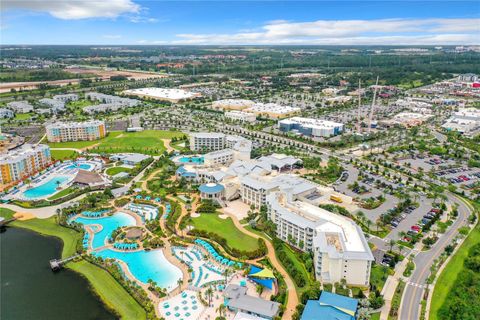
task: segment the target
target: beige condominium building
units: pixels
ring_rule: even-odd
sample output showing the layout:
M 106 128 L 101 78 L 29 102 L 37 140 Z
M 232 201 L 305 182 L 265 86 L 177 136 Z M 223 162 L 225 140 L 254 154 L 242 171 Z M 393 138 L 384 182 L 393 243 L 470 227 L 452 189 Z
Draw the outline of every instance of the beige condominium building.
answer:
M 85 122 L 55 123 L 46 126 L 46 130 L 47 138 L 49 142 L 56 142 L 79 141 L 88 141 L 100 139 L 106 137 L 106 129 L 104 121 L 94 120 Z

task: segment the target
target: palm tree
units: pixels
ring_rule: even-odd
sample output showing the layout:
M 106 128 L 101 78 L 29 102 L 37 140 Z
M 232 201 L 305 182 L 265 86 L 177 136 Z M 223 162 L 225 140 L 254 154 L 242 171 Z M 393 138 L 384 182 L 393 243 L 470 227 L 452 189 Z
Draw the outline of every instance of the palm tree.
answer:
M 219 314 L 220 317 L 224 316 L 226 311 L 226 307 L 223 303 L 221 304 L 220 304 L 216 310 Z
M 211 301 L 213 294 L 213 290 L 210 286 L 206 291 L 206 294 L 209 300 L 209 306 L 211 305 Z
M 393 247 L 396 245 L 396 241 L 394 239 L 390 239 L 389 241 L 390 251 L 392 252 Z

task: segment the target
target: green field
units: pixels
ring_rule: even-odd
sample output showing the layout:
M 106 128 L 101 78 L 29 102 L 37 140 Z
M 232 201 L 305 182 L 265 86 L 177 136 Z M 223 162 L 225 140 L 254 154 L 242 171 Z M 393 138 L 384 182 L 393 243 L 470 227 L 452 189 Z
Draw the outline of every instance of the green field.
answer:
M 120 315 L 122 319 L 145 319 L 146 315 L 145 311 L 123 288 L 108 272 L 83 260 L 69 263 L 66 266 L 87 278 L 92 286 L 93 291 L 97 294 L 108 307 Z M 76 242 L 81 240 L 81 234 L 72 229 L 62 227 L 56 224 L 54 217 L 46 219 L 36 219 L 25 221 L 16 221 L 10 224 L 15 227 L 26 228 L 47 236 L 54 236 L 61 239 L 63 243 L 62 259 L 72 255 L 76 252 Z M 0 215 L 7 218 L 11 216 L 14 212 L 8 209 L 0 208 Z
M 121 152 L 136 152 L 154 155 L 158 155 L 164 152 L 165 148 L 162 139 L 170 139 L 174 137 L 180 137 L 184 135 L 182 132 L 175 131 L 146 130 L 141 132 L 128 132 L 114 131 L 110 132 L 106 138 L 93 141 L 63 142 L 64 143 L 49 143 L 49 146 L 53 148 L 77 148 L 77 149 L 89 147 L 97 145 L 91 149 L 95 152 L 116 153 Z
M 480 242 L 480 225 L 478 225 L 474 228 L 462 245 L 449 262 L 439 277 L 434 288 L 430 310 L 429 320 L 434 320 L 438 319 L 438 312 L 446 300 L 448 294 L 452 289 L 455 286 L 457 277 L 464 269 L 464 260 L 468 257 L 469 251 L 472 247 Z
M 73 192 L 73 188 L 72 187 L 68 187 L 68 188 L 62 190 L 58 192 L 52 196 L 47 199 L 49 200 L 55 200 L 67 195 Z
M 310 275 L 305 266 L 304 263 L 301 262 L 297 256 L 289 246 L 285 243 L 283 244 L 284 250 L 288 258 L 292 261 L 295 266 L 295 270 L 301 271 L 302 276 L 306 281 L 306 283 L 304 287 L 299 288 L 295 282 L 294 282 L 297 292 L 301 294 L 304 290 L 308 289 L 312 279 L 311 279 Z
M 123 167 L 117 166 L 118 167 L 113 167 L 109 168 L 106 170 L 106 174 L 110 176 L 113 176 L 117 174 L 123 172 L 127 172 L 128 174 L 131 170 L 131 169 Z
M 31 118 L 32 116 L 32 114 L 30 113 L 26 113 L 22 114 L 15 114 L 15 118 L 13 119 L 18 120 L 26 120 Z
M 226 239 L 228 244 L 231 248 L 235 248 L 242 251 L 251 251 L 259 249 L 257 239 L 246 235 L 236 228 L 234 224 L 230 218 L 224 219 L 219 218 L 217 214 L 209 213 L 204 213 L 199 216 L 201 217 L 192 218 L 193 223 L 194 227 L 200 230 L 204 230 L 209 232 L 213 232 Z
M 122 319 L 146 319 L 146 312 L 125 290 L 108 272 L 83 260 L 82 261 L 69 264 L 67 266 L 71 269 L 78 272 L 88 279 L 91 284 L 94 291 L 109 308 L 122 316 Z
M 78 152 L 71 150 L 51 150 L 51 155 L 54 160 L 59 160 L 74 159 L 78 157 L 79 156 Z

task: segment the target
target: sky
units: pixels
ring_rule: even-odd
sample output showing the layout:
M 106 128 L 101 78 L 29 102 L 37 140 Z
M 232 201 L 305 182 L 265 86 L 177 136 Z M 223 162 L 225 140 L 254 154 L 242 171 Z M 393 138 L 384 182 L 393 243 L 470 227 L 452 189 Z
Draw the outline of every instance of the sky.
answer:
M 440 0 L 420 1 L 273 1 L 201 1 L 77 0 L 1 0 L 0 41 L 1 45 L 16 44 L 31 45 L 40 44 L 133 45 L 480 45 L 480 1 L 444 1 Z

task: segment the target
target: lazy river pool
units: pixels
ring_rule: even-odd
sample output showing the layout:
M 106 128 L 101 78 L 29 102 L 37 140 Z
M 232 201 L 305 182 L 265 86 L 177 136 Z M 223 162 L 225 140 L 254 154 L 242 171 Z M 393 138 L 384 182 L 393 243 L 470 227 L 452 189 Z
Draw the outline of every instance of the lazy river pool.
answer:
M 177 286 L 177 282 L 182 276 L 181 270 L 169 262 L 165 257 L 161 249 L 147 251 L 143 250 L 135 251 L 122 251 L 107 249 L 93 252 L 93 254 L 105 259 L 110 258 L 124 262 L 133 276 L 141 282 L 146 283 L 150 279 L 156 282 L 158 286 L 163 288 L 172 289 Z M 134 218 L 128 214 L 122 212 L 118 212 L 114 214 L 115 215 L 96 218 L 89 218 L 80 216 L 71 220 L 84 225 L 100 225 L 102 228 L 96 228 L 93 236 L 92 247 L 94 249 L 104 246 L 106 241 L 110 236 L 111 232 L 120 226 L 135 226 L 136 222 Z

